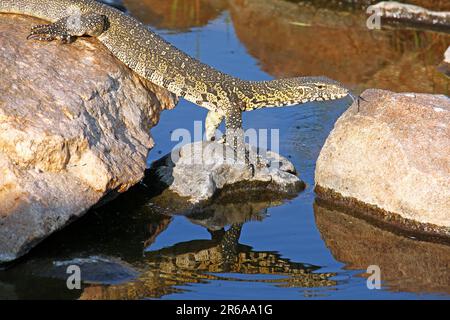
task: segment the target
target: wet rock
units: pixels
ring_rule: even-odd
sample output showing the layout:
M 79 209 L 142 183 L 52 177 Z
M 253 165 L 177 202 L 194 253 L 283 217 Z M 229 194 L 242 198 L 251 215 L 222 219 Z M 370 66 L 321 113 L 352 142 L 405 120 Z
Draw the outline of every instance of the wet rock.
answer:
M 220 15 L 226 8 L 228 0 L 185 0 L 181 1 L 175 0 L 143 0 L 139 1 L 131 0 L 123 0 L 124 4 L 129 11 L 142 22 L 157 28 L 186 31 L 193 27 L 201 27 L 220 16 Z
M 320 197 L 342 203 L 355 209 L 404 228 L 425 232 L 450 234 L 450 100 L 447 96 L 412 93 L 395 93 L 388 91 L 370 89 L 361 94 L 367 102 L 361 102 L 359 112 L 355 102 L 337 121 L 318 158 L 315 175 L 316 189 Z
M 428 10 L 419 6 L 392 1 L 383 1 L 369 7 L 370 12 L 377 12 L 382 18 L 404 22 L 447 27 L 445 28 L 450 28 L 450 12 L 440 12 Z
M 176 150 L 154 163 L 152 167 L 161 182 L 170 190 L 192 203 L 197 203 L 209 200 L 225 190 L 232 190 L 238 195 L 240 191 L 244 194 L 255 189 L 275 194 L 296 194 L 305 187 L 304 183 L 296 176 L 293 164 L 286 159 L 268 150 L 264 157 L 267 167 L 252 167 L 242 162 L 234 161 L 233 151 L 229 146 L 215 142 L 196 142 L 184 146 Z
M 160 111 L 175 106 L 175 98 L 165 90 L 142 80 L 110 54 L 108 50 L 94 39 L 83 38 L 70 45 L 61 45 L 56 42 L 48 43 L 25 41 L 31 26 L 43 21 L 29 17 L 12 15 L 0 15 L 0 68 L 2 72 L 0 104 L 0 262 L 11 261 L 24 254 L 40 241 L 82 214 L 107 196 L 111 197 L 126 190 L 141 180 L 145 171 L 147 152 L 154 145 L 148 131 L 158 121 Z
M 9 269 L 2 274 L 0 278 L 0 287 L 6 287 L 10 286 L 16 293 L 12 297 L 17 296 L 17 299 L 29 299 L 33 297 L 43 299 L 48 299 L 52 297 L 51 287 L 54 286 L 60 299 L 72 299 L 77 298 L 75 292 L 67 289 L 67 281 L 69 276 L 74 274 L 79 267 L 80 282 L 83 287 L 93 284 L 106 286 L 122 284 L 133 281 L 139 277 L 141 272 L 138 266 L 134 266 L 118 257 L 103 255 L 87 255 L 75 253 L 70 253 L 70 256 L 56 258 L 51 256 L 45 257 L 34 257 L 23 262 Z M 27 288 L 36 286 L 40 289 L 32 290 L 25 290 L 20 284 L 23 280 Z M 8 298 L 8 290 L 4 295 Z M 43 287 L 41 283 L 47 283 Z M 39 294 L 36 290 L 40 290 Z

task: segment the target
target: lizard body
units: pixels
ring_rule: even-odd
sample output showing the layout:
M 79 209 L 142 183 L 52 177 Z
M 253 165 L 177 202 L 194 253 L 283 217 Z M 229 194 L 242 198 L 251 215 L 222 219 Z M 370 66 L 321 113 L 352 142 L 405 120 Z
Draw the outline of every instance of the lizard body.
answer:
M 206 135 L 208 140 L 212 140 L 216 130 L 224 118 L 226 123 L 227 137 L 230 131 L 242 130 L 242 112 L 261 108 L 293 105 L 307 102 L 337 99 L 350 95 L 348 90 L 337 82 L 323 77 L 302 77 L 269 81 L 246 81 L 221 72 L 191 57 L 175 47 L 147 28 L 144 24 L 114 8 L 92 0 L 0 0 L 0 12 L 29 15 L 49 21 L 52 24 L 33 27 L 29 38 L 48 41 L 58 39 L 69 43 L 74 37 L 86 35 L 95 36 L 121 61 L 139 75 L 183 98 L 209 110 L 206 120 Z

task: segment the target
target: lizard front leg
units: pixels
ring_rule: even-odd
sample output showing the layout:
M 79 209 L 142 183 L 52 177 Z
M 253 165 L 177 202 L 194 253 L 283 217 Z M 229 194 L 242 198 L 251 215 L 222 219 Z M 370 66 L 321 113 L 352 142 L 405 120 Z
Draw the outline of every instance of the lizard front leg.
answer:
M 95 13 L 87 13 L 85 14 L 69 16 L 60 19 L 54 23 L 43 25 L 39 25 L 32 27 L 31 31 L 27 39 L 30 39 L 44 41 L 51 41 L 59 39 L 64 43 L 70 43 L 77 37 L 86 35 L 91 36 L 98 36 L 104 32 L 108 27 L 108 20 L 106 16 Z
M 209 111 L 206 118 L 205 122 L 206 140 L 209 141 L 214 141 L 215 139 L 215 133 L 218 128 L 222 122 L 224 118 L 224 115 L 214 111 Z

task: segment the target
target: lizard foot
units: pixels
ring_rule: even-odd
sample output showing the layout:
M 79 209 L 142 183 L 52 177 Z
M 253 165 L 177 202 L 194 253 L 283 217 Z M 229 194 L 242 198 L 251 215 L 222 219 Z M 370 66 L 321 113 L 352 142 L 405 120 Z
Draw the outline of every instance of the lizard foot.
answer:
M 92 36 L 98 36 L 104 32 L 109 26 L 108 18 L 104 15 L 93 13 L 88 13 L 84 14 L 64 17 L 53 23 L 33 26 L 27 39 L 46 41 L 61 40 L 62 43 L 71 43 L 76 37 L 80 37 L 85 35 Z
M 244 156 L 243 160 L 251 168 L 254 176 L 256 169 L 260 169 L 269 168 L 270 164 L 267 159 L 266 159 L 259 154 L 257 149 L 255 149 L 249 145 L 245 145 L 244 150 Z M 239 149 L 234 144 L 228 143 L 226 138 L 226 134 L 224 134 L 217 140 L 211 140 L 217 142 L 217 143 L 229 145 L 237 154 Z
M 51 41 L 59 39 L 63 43 L 69 43 L 73 41 L 73 37 L 55 23 L 56 24 L 41 25 L 37 25 L 32 27 L 30 33 L 27 38 L 28 40 Z
M 215 140 L 215 137 L 213 141 L 216 141 L 217 143 L 224 144 L 226 143 L 226 136 L 224 133 L 219 139 Z

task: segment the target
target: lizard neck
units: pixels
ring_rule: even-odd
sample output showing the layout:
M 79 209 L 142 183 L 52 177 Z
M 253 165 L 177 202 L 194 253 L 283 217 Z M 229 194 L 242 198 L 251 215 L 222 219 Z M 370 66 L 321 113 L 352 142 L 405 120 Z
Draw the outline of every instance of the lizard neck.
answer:
M 308 102 L 308 98 L 303 89 L 295 89 L 287 84 L 290 83 L 284 79 L 278 79 L 280 80 L 264 81 L 247 81 L 243 83 L 240 89 L 241 93 L 239 98 L 245 102 L 246 108 L 248 110 L 252 110 L 267 107 L 280 107 L 293 105 Z

